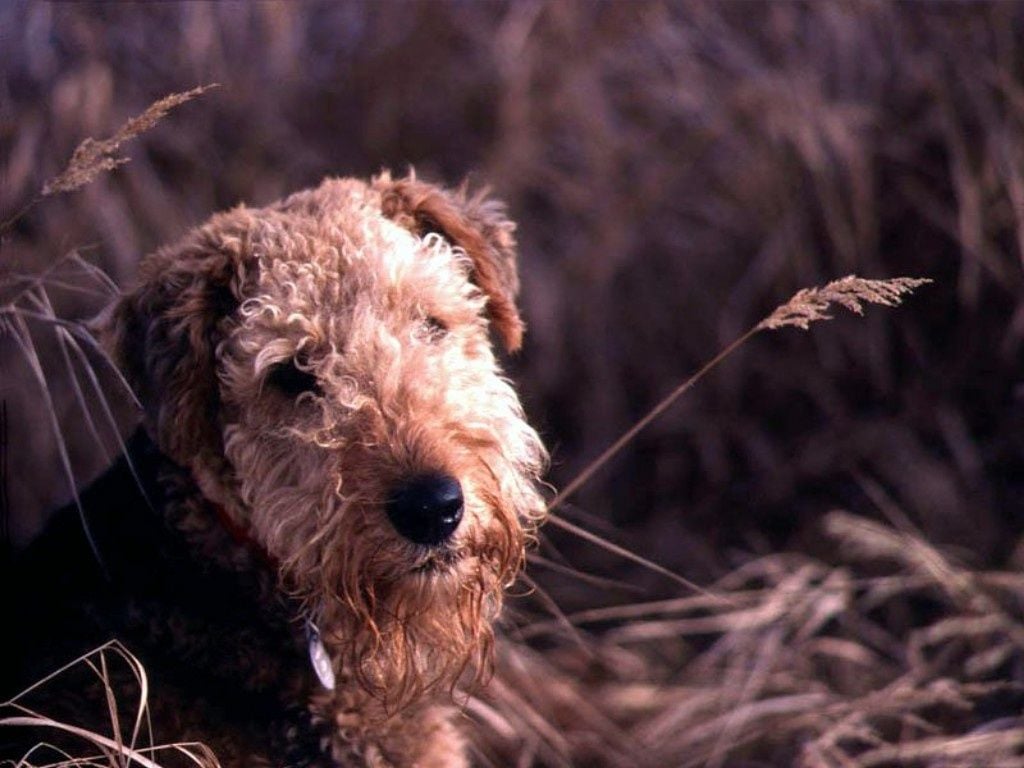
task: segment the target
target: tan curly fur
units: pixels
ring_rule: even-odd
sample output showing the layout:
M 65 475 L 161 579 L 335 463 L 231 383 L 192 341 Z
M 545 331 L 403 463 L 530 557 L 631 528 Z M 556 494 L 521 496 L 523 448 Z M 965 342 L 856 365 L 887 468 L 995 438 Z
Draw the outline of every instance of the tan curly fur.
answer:
M 537 484 L 547 456 L 491 350 L 491 331 L 512 351 L 521 343 L 513 226 L 495 201 L 384 173 L 372 180 L 333 179 L 260 210 L 242 206 L 217 216 L 173 246 L 145 259 L 136 286 L 112 311 L 107 342 L 145 406 L 147 428 L 163 453 L 190 471 L 208 509 L 218 506 L 273 564 L 279 584 L 321 631 L 339 683 L 333 693 L 318 691 L 307 704 L 335 728 L 331 750 L 341 765 L 463 765 L 462 744 L 443 703 L 458 680 L 487 675 L 501 598 L 523 563 L 524 547 L 546 512 Z M 416 545 L 395 532 L 383 509 L 396 484 L 426 471 L 457 477 L 464 496 L 463 520 L 444 546 Z M 283 363 L 316 378 L 297 396 L 272 385 L 272 372 Z

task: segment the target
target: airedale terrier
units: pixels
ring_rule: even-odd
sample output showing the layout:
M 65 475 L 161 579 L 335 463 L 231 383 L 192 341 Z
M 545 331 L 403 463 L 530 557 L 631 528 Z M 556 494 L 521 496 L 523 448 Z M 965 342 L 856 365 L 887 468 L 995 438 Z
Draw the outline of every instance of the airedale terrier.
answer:
M 142 261 L 137 284 L 107 313 L 103 339 L 144 408 L 144 429 L 131 440 L 128 456 L 83 495 L 87 527 L 71 509 L 62 512 L 16 567 L 22 679 L 113 635 L 144 661 L 151 678 L 153 719 L 160 740 L 197 739 L 211 745 L 224 765 L 463 766 L 468 758 L 455 718 L 454 686 L 487 674 L 503 593 L 524 562 L 524 548 L 546 512 L 538 484 L 547 454 L 495 359 L 491 335 L 512 351 L 521 343 L 514 227 L 495 200 L 384 173 L 368 182 L 335 178 L 262 209 L 239 207 L 220 215 Z

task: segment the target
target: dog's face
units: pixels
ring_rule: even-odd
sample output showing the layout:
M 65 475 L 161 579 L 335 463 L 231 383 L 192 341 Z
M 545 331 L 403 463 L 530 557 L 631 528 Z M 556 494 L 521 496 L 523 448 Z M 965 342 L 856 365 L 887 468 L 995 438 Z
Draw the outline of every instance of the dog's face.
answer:
M 492 202 L 385 175 L 371 181 L 333 180 L 262 210 L 241 208 L 215 217 L 176 246 L 157 252 L 143 263 L 139 285 L 112 313 L 110 344 L 146 409 L 147 425 L 163 451 L 191 471 L 206 497 L 237 519 L 280 566 L 283 581 L 317 616 L 340 672 L 398 703 L 438 684 L 451 684 L 464 668 L 484 669 L 502 592 L 521 566 L 525 543 L 545 512 L 537 487 L 546 454 L 536 434 L 526 423 L 517 396 L 497 366 L 490 339 L 493 333 L 510 349 L 519 345 L 522 329 L 515 307 L 516 279 L 512 226 Z

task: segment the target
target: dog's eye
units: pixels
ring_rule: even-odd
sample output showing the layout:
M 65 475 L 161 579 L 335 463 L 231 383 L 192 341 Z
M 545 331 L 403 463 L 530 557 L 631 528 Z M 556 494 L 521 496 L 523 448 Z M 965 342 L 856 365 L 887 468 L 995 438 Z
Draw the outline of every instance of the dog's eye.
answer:
M 270 370 L 266 379 L 267 384 L 282 393 L 292 398 L 296 398 L 300 395 L 306 393 L 317 395 L 322 395 L 322 389 L 316 376 L 311 372 L 300 368 L 294 360 L 289 360 L 274 365 Z
M 438 222 L 431 216 L 424 214 L 417 214 L 416 219 L 416 234 L 420 237 L 425 237 L 430 234 L 435 234 L 450 242 L 450 238 Z
M 445 322 L 434 316 L 428 316 L 423 319 L 422 323 L 426 333 L 427 339 L 432 342 L 438 341 L 443 338 L 448 334 L 448 327 Z

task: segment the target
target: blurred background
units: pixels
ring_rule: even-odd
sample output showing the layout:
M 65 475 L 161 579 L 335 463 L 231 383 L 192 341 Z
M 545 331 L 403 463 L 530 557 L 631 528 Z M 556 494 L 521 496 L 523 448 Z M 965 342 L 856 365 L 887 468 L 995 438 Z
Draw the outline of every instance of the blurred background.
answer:
M 925 538 L 970 568 L 1024 568 L 1024 5 L 1016 3 L 920 3 L 405 2 L 343 3 L 4 3 L 0 8 L 0 217 L 12 215 L 64 166 L 82 138 L 107 136 L 157 98 L 209 82 L 219 84 L 125 147 L 132 161 L 77 193 L 46 199 L 4 235 L 1 270 L 38 271 L 73 249 L 124 285 L 141 256 L 229 205 L 266 203 L 332 175 L 368 176 L 385 167 L 443 182 L 489 185 L 518 223 L 527 345 L 505 364 L 552 453 L 551 484 L 560 488 L 673 387 L 797 290 L 853 273 L 872 278 L 908 275 L 934 279 L 900 308 L 757 336 L 646 431 L 563 508 L 562 516 L 705 585 L 756 557 L 788 550 L 829 559 L 834 545 L 821 533 L 821 517 L 837 507 L 879 521 L 896 511 Z M 70 492 L 38 389 L 17 347 L 0 338 L 0 369 L 7 412 L 9 536 L 21 544 Z M 621 584 L 596 586 L 541 564 L 530 572 L 563 609 L 679 594 L 678 584 L 577 538 L 548 530 L 545 558 Z M 82 484 L 105 467 L 45 327 L 35 328 L 77 481 Z M 53 288 L 57 314 L 72 319 L 92 316 L 104 301 Z M 118 418 L 126 430 L 135 416 L 122 394 Z

